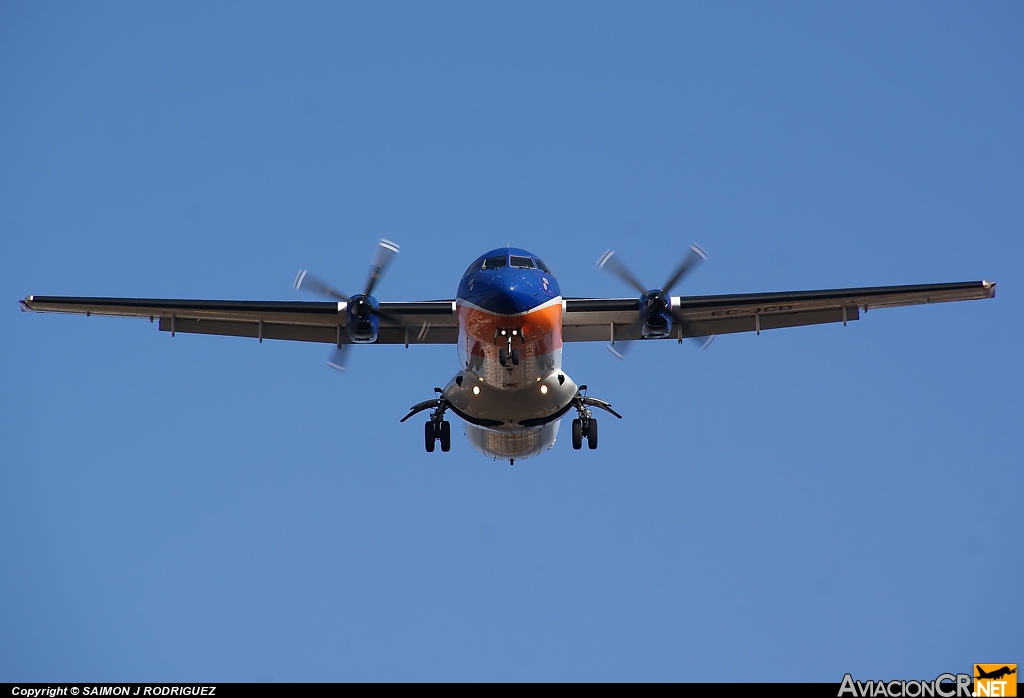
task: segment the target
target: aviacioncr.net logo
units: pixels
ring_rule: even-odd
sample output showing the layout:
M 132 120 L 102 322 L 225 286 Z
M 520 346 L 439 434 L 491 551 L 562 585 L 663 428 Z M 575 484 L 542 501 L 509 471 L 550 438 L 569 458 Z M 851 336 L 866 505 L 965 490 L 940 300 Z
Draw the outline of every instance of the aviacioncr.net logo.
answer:
M 972 698 L 971 684 L 972 678 L 970 674 L 961 674 L 943 673 L 932 681 L 916 680 L 870 681 L 863 682 L 854 680 L 848 672 L 844 677 L 837 698 L 848 696 L 855 698 L 955 698 Z
M 1017 664 L 974 664 L 974 679 L 975 683 L 974 696 L 981 698 L 997 697 L 1004 698 L 1011 698 L 1017 696 Z

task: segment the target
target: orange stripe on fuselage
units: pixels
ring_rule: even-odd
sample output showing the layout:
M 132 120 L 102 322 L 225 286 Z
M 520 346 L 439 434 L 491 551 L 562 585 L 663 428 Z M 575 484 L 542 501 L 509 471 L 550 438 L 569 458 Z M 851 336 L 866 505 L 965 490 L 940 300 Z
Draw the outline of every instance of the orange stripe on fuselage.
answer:
M 562 304 L 560 298 L 558 301 L 520 315 L 510 316 L 498 315 L 473 306 L 458 304 L 457 309 L 460 335 L 459 342 L 469 354 L 491 358 L 497 358 L 499 346 L 507 346 L 504 340 L 495 342 L 495 336 L 499 328 L 508 329 L 516 329 L 524 333 L 522 343 L 518 340 L 513 341 L 513 346 L 533 345 L 537 356 L 549 353 L 562 347 Z

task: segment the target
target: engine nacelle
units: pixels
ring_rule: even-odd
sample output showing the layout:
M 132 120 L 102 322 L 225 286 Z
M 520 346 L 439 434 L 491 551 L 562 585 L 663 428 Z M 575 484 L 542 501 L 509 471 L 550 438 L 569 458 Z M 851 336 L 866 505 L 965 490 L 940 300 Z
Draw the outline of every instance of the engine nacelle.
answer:
M 371 296 L 359 294 L 351 297 L 346 309 L 346 327 L 350 343 L 373 343 L 377 341 L 379 329 L 379 321 L 377 313 L 379 309 L 379 302 Z
M 670 312 L 670 300 L 661 290 L 651 290 L 644 294 L 640 299 L 643 322 L 641 332 L 643 337 L 649 339 L 662 339 L 667 338 L 671 335 L 673 326 L 672 316 Z

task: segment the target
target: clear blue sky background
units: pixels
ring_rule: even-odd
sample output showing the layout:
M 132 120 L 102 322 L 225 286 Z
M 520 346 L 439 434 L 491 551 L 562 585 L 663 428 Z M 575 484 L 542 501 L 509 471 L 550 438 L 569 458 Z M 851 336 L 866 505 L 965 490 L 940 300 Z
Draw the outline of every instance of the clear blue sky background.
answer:
M 1022 268 L 1024 264 L 1024 10 L 1019 3 L 667 3 L 54 4 L 2 1 L 0 20 L 0 680 L 812 680 L 926 678 L 981 662 L 1024 662 L 1021 595 Z M 876 311 L 858 322 L 720 338 L 707 353 L 666 341 L 638 347 L 620 364 L 599 344 L 566 346 L 565 370 L 626 416 L 602 421 L 601 450 L 573 452 L 565 434 L 548 454 L 513 466 L 479 456 L 458 433 L 451 454 L 423 453 L 421 423 L 397 420 L 457 370 L 455 347 L 360 347 L 343 377 L 325 367 L 328 346 L 160 333 L 146 321 L 20 314 L 16 300 L 30 294 L 299 300 L 289 284 L 303 266 L 354 290 L 380 236 L 403 245 L 378 294 L 381 301 L 451 298 L 466 264 L 484 250 L 509 243 L 532 249 L 552 266 L 567 296 L 630 294 L 594 262 L 610 246 L 655 286 L 694 240 L 711 258 L 681 291 L 702 294 L 990 279 L 1000 283 L 996 300 Z

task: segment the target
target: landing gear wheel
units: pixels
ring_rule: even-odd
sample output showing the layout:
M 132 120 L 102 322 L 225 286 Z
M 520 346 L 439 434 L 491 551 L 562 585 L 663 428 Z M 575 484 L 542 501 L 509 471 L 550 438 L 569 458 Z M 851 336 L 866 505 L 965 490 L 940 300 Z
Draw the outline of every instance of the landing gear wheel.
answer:
M 595 450 L 598 446 L 598 424 L 596 419 L 592 418 L 589 421 L 587 432 L 588 449 Z
M 449 452 L 451 443 L 450 422 L 446 421 L 443 421 L 440 426 L 440 432 L 441 452 Z
M 504 348 L 499 348 L 499 362 L 502 367 L 506 366 L 508 361 L 508 351 Z
M 511 358 L 513 365 L 519 366 L 520 361 L 520 353 L 518 348 L 513 348 L 511 352 Z
M 428 453 L 434 452 L 437 435 L 435 431 L 434 423 L 431 420 L 425 423 L 424 435 L 425 437 L 425 448 Z
M 582 447 L 582 422 L 580 419 L 576 418 L 572 420 L 572 446 L 574 450 L 580 450 Z

